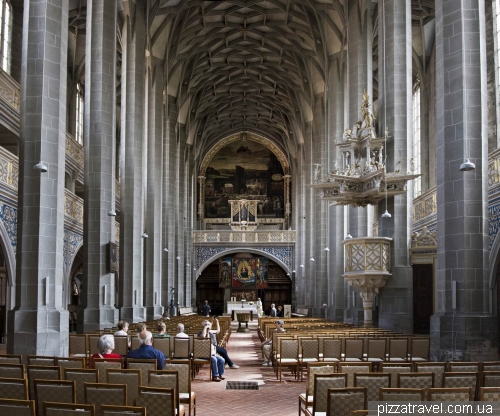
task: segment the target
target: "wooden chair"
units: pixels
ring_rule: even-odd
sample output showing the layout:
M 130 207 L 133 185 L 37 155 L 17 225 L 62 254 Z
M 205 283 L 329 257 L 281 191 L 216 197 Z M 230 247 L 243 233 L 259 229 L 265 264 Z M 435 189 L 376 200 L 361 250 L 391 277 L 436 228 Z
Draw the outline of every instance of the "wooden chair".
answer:
M 481 372 L 486 371 L 500 371 L 500 361 L 489 361 L 487 362 L 482 362 L 481 365 Z
M 409 402 L 420 401 L 424 401 L 425 397 L 425 390 L 416 388 L 380 388 L 379 401 L 383 401 L 387 402 L 392 401 Z
M 400 373 L 396 376 L 398 377 L 397 384 L 397 388 L 423 388 L 425 396 L 426 398 L 428 389 L 434 387 L 434 373 L 430 372 L 420 372 L 418 373 Z
M 137 369 L 141 370 L 141 378 L 142 376 L 141 385 L 144 386 L 148 386 L 149 371 L 153 370 L 157 370 L 157 359 L 137 359 L 127 358 L 127 369 Z
M 282 367 L 291 367 L 296 380 L 298 377 L 299 368 L 298 349 L 298 339 L 287 339 L 279 338 L 280 348 L 280 354 L 277 360 L 277 379 L 278 377 L 281 383 L 282 379 Z
M 339 373 L 347 373 L 347 387 L 354 387 L 354 373 L 367 373 L 372 372 L 372 363 L 368 362 L 340 362 L 339 365 Z
M 171 358 L 170 337 L 153 337 L 153 347 L 158 350 L 162 352 L 167 360 Z
M 87 340 L 86 338 L 86 343 L 89 357 L 91 357 L 95 354 L 99 354 L 100 352 L 97 347 L 101 334 L 97 333 L 98 334 L 86 334 Z
M 175 405 L 178 415 L 184 414 L 184 407 L 180 405 L 179 394 L 180 391 L 179 386 L 179 376 L 178 371 L 164 370 L 158 370 L 154 371 L 149 371 L 149 386 L 159 388 L 169 388 L 174 389 Z
M 434 373 L 434 388 L 443 388 L 443 377 L 446 370 L 446 362 L 415 362 L 415 372 L 430 372 Z
M 20 364 L 0 363 L 0 377 L 9 378 L 25 378 L 25 366 L 22 364 Z
M 427 398 L 428 401 L 448 402 L 463 401 L 469 401 L 472 394 L 472 388 L 462 387 L 460 388 L 434 388 L 428 389 Z
M 314 374 L 333 374 L 336 372 L 336 368 L 335 364 L 332 364 L 320 362 L 321 363 L 307 363 L 306 392 L 299 394 L 299 416 L 304 413 L 307 407 L 311 407 L 313 402 L 314 380 Z M 347 379 L 345 382 L 345 386 L 347 386 Z M 342 377 L 346 378 L 345 373 Z
M 335 373 L 337 374 L 314 374 L 314 385 L 312 405 L 307 407 L 305 411 L 305 415 L 315 415 L 319 412 L 327 412 L 328 394 L 328 390 L 331 388 L 345 388 L 346 378 L 345 374 Z
M 481 381 L 480 386 L 483 387 L 500 387 L 500 371 L 483 371 L 481 374 Z
M 107 369 L 112 369 L 110 368 L 119 369 L 124 369 L 124 359 L 117 359 L 95 358 L 92 359 L 93 364 L 93 368 L 98 369 L 99 379 L 99 383 L 106 383 L 106 373 Z
M 204 365 L 208 365 L 209 369 L 209 380 L 213 379 L 212 378 L 212 368 L 211 364 L 212 346 L 212 342 L 210 338 L 194 338 L 193 343 L 192 371 L 192 379 L 194 379 L 200 368 Z
M 346 338 L 344 341 L 345 348 L 344 349 L 344 355 L 343 360 L 349 362 L 359 362 L 363 361 L 364 338 Z
M 322 338 L 322 353 L 323 351 L 322 360 L 325 362 L 333 362 L 335 363 L 340 362 L 341 358 L 342 348 L 342 342 L 340 339 L 326 338 Z
M 379 392 L 380 388 L 389 388 L 391 384 L 391 374 L 387 373 L 354 373 L 354 387 L 365 387 L 367 390 L 367 401 L 378 401 L 379 397 Z
M 28 355 L 28 365 L 49 366 L 56 366 L 56 357 L 54 356 L 44 356 L 32 355 Z
M 415 362 L 419 361 L 424 362 L 428 362 L 430 358 L 430 337 L 412 337 L 410 340 L 410 361 Z
M 63 380 L 49 380 L 38 379 L 34 380 L 35 400 L 37 412 L 41 416 L 43 407 L 43 402 L 50 402 L 69 403 L 76 404 L 75 382 Z
M 63 403 L 43 402 L 43 415 L 46 416 L 95 416 L 95 409 L 93 405 Z
M 179 397 L 180 403 L 188 406 L 188 415 L 196 414 L 196 396 L 195 392 L 191 391 L 191 380 L 190 373 L 191 375 L 190 361 L 186 362 L 182 360 L 178 361 L 174 360 L 166 363 L 163 370 L 177 371 L 179 375 Z
M 100 416 L 123 416 L 124 414 L 127 416 L 146 416 L 146 407 L 130 406 L 125 406 L 105 405 L 101 405 Z
M 35 404 L 34 400 L 22 400 L 4 399 L 0 399 L 0 414 L 3 415 L 28 416 L 35 416 Z
M 87 338 L 86 334 L 69 334 L 69 357 L 81 357 L 88 358 Z
M 127 406 L 127 385 L 125 384 L 88 383 L 84 383 L 84 390 L 85 404 L 92 404 L 95 406 L 96 412 L 100 412 L 100 406 L 104 404 L 123 406 Z
M 115 346 L 115 348 L 113 352 L 120 355 L 124 357 L 128 354 L 128 350 L 129 340 L 128 336 L 114 336 Z
M 139 396 L 136 400 L 136 406 L 141 406 L 146 408 L 147 414 L 149 416 L 176 416 L 175 399 L 175 393 L 173 389 L 164 388 L 140 387 L 139 392 Z
M 139 393 L 139 388 L 141 385 L 141 369 L 107 369 L 106 383 L 111 384 L 127 384 L 127 402 L 129 405 L 133 405 Z
M 35 400 L 34 379 L 55 380 L 61 380 L 61 368 L 57 366 L 45 366 L 27 365 L 27 372 L 29 391 L 29 395 L 30 399 Z
M 387 338 L 368 338 L 367 343 L 367 355 L 366 360 L 373 363 L 377 370 L 379 369 L 379 363 L 386 361 L 387 345 Z
M 500 388 L 496 387 L 482 387 L 480 388 L 479 397 L 479 401 L 498 402 L 500 402 Z
M 132 336 L 131 339 L 131 350 L 133 350 L 137 349 L 142 345 L 140 340 L 136 337 L 138 336 Z
M 191 361 L 191 341 L 187 338 L 179 338 L 175 337 L 174 340 L 173 356 L 176 361 L 180 360 Z M 194 344 L 194 339 L 193 342 Z
M 22 378 L 0 378 L 0 398 L 19 400 L 28 400 L 28 384 L 26 379 Z
M 447 371 L 450 372 L 475 372 L 479 373 L 481 369 L 481 366 L 479 362 L 449 362 Z
M 84 383 L 97 383 L 98 381 L 99 373 L 97 369 L 83 369 L 63 368 L 63 376 L 64 380 L 69 380 L 75 382 L 76 397 L 76 404 L 85 404 L 84 387 Z
M 327 415 L 350 416 L 353 411 L 363 410 L 367 409 L 367 389 L 364 387 L 354 387 L 352 388 L 332 388 L 328 389 L 327 398 Z
M 315 363 L 319 362 L 319 340 L 310 338 L 303 338 L 299 340 L 299 371 L 301 375 L 301 381 L 303 378 L 303 367 L 310 363 Z
M 388 343 L 389 343 L 388 350 L 388 357 L 387 361 L 392 362 L 408 362 L 408 338 L 389 338 Z
M 22 355 L 8 354 L 0 354 L 0 364 L 23 364 Z
M 380 364 L 381 372 L 386 373 L 391 373 L 391 388 L 397 388 L 397 373 L 407 373 L 412 372 L 412 363 L 393 363 L 385 362 Z
M 473 401 L 478 387 L 479 378 L 479 374 L 476 372 L 444 372 L 444 388 L 455 387 L 467 387 L 472 389 L 473 393 L 470 400 Z
M 62 369 L 65 368 L 86 368 L 86 359 L 83 357 L 56 357 L 56 360 L 55 365 L 61 367 Z

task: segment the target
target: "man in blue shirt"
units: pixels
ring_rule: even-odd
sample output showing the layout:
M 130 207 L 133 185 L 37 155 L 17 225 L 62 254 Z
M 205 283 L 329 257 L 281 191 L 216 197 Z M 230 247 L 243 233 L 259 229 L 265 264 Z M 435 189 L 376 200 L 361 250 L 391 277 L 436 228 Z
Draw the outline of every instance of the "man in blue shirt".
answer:
M 163 370 L 164 366 L 165 358 L 164 354 L 160 351 L 152 347 L 152 341 L 153 337 L 151 331 L 144 331 L 138 334 L 138 338 L 142 345 L 137 349 L 133 350 L 128 353 L 127 358 L 140 359 L 157 359 L 157 370 Z
M 205 302 L 201 309 L 202 309 L 202 315 L 206 317 L 208 317 L 210 312 L 211 312 L 211 309 L 208 303 L 208 300 L 205 300 Z

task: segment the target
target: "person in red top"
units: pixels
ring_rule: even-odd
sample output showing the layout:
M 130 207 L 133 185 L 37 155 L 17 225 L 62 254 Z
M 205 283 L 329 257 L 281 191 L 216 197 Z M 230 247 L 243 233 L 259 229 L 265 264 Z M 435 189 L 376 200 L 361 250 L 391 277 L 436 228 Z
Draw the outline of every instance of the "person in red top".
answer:
M 106 334 L 101 336 L 97 344 L 97 348 L 100 352 L 96 354 L 93 354 L 92 359 L 92 365 L 94 358 L 108 358 L 112 359 L 115 358 L 121 359 L 122 357 L 121 355 L 111 352 L 114 350 L 115 346 L 114 336 L 110 334 Z

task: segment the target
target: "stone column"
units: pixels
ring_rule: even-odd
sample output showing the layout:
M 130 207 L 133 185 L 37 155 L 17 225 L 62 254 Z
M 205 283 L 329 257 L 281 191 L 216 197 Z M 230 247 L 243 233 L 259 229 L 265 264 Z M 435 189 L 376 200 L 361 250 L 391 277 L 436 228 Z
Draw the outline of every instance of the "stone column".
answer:
M 137 2 L 135 6 L 125 18 L 122 34 L 123 43 L 122 60 L 124 64 L 122 79 L 122 110 L 121 182 L 121 218 L 120 259 L 121 279 L 123 283 L 120 288 L 122 301 L 121 312 L 121 318 L 131 322 L 138 322 L 145 319 L 145 310 L 143 304 L 143 240 L 142 235 L 145 230 L 144 225 L 144 191 L 145 187 L 144 172 L 144 164 L 145 82 L 145 61 L 146 23 L 144 6 L 143 2 Z
M 115 168 L 116 122 L 115 118 L 116 108 L 116 20 L 117 12 L 116 1 L 92 0 L 88 2 L 86 36 L 84 136 L 85 161 L 84 166 L 85 187 L 84 208 L 84 236 L 83 255 L 84 279 L 82 287 L 78 327 L 79 332 L 96 330 L 115 325 L 119 312 L 114 308 L 115 280 L 109 269 L 109 241 L 114 242 L 115 217 L 107 215 L 115 207 Z
M 148 112 L 148 121 L 147 186 L 146 232 L 148 236 L 146 240 L 145 265 L 145 295 L 146 319 L 153 320 L 161 317 L 162 312 L 161 291 L 161 272 L 162 246 L 161 242 L 162 232 L 162 212 L 161 208 L 162 198 L 162 155 L 163 151 L 162 132 L 163 90 L 163 62 L 153 57 L 149 75 Z
M 21 79 L 21 116 L 20 123 L 17 249 L 15 286 L 15 307 L 8 315 L 7 352 L 13 354 L 30 354 L 64 356 L 68 350 L 68 314 L 62 304 L 63 276 L 65 147 L 66 137 L 66 92 L 67 70 L 68 0 L 35 1 L 25 2 L 23 29 Z M 40 161 L 45 166 L 42 170 L 33 168 Z
M 204 176 L 198 176 L 199 190 L 199 196 L 198 211 L 197 215 L 199 220 L 203 220 L 205 207 L 204 208 L 205 194 L 205 183 L 206 177 Z
M 389 129 L 391 138 L 387 141 L 387 163 L 388 171 L 399 169 L 406 171 L 410 170 L 412 130 L 412 93 L 411 4 L 395 0 L 383 0 L 378 3 L 379 16 L 383 16 L 379 24 L 379 89 L 381 100 L 380 130 Z M 380 304 L 379 325 L 385 328 L 409 333 L 413 332 L 413 280 L 412 269 L 409 265 L 409 245 L 411 240 L 412 190 L 410 181 L 408 185 L 408 192 L 388 200 L 387 208 L 392 218 L 379 218 L 379 236 L 392 238 L 391 255 L 393 276 L 388 279 L 386 286 L 380 292 Z M 384 213 L 386 208 L 385 200 L 379 204 L 378 213 Z
M 185 267 L 188 262 L 185 249 L 185 226 L 187 213 L 185 209 L 186 183 L 185 179 L 186 169 L 185 161 L 186 141 L 186 133 L 184 124 L 179 124 L 179 139 L 176 145 L 175 151 L 176 159 L 176 176 L 174 180 L 175 191 L 174 195 L 175 203 L 174 207 L 176 221 L 175 226 L 176 262 L 176 280 L 177 300 L 180 306 L 186 306 L 186 288 Z
M 489 260 L 488 237 L 488 154 L 488 125 L 486 57 L 485 8 L 483 0 L 472 0 L 465 2 L 443 0 L 436 3 L 436 45 L 437 67 L 436 104 L 437 136 L 437 203 L 438 207 L 437 230 L 438 243 L 435 308 L 435 314 L 431 318 L 431 359 L 436 360 L 486 361 L 498 358 L 498 336 L 497 319 L 491 315 L 490 293 L 488 280 Z M 466 172 L 458 170 L 466 157 L 475 164 L 475 170 Z

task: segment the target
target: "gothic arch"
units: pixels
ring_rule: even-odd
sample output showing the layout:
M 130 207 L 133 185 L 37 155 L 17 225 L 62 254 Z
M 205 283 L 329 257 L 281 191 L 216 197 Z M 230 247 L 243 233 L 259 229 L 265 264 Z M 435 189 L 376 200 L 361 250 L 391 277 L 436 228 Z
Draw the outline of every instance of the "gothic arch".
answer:
M 16 256 L 12 245 L 11 240 L 3 222 L 4 221 L 0 221 L 0 246 L 4 252 L 6 264 L 6 268 L 8 273 L 8 284 L 13 287 L 15 284 L 15 279 L 14 279 L 16 267 Z

